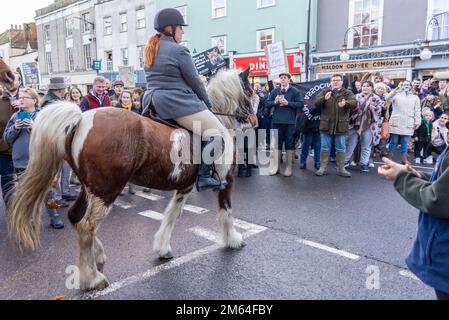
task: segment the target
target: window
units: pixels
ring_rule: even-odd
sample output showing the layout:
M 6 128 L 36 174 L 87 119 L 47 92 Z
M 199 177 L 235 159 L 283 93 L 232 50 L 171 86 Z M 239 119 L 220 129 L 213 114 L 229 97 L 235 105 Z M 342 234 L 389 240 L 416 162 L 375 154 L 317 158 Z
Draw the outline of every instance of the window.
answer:
M 176 7 L 176 8 L 182 15 L 184 19 L 184 21 L 187 25 L 187 6 L 179 6 L 181 7 Z
M 273 43 L 274 41 L 274 29 L 267 29 L 263 30 L 257 31 L 257 51 L 263 51 L 267 45 L 269 45 Z
M 212 18 L 216 18 L 223 17 L 227 15 L 227 11 L 226 4 L 227 0 L 212 0 Z
M 44 28 L 44 34 L 45 42 L 47 43 L 51 42 L 50 27 L 50 25 L 45 25 Z
M 226 45 L 227 36 L 218 36 L 216 37 L 212 37 L 211 40 L 211 47 L 218 47 L 221 55 L 226 54 L 227 54 Z
M 90 15 L 89 13 L 86 13 L 82 15 L 83 25 L 83 33 L 87 33 L 91 32 Z
M 144 50 L 144 46 L 137 46 L 137 53 L 138 69 L 143 69 L 144 67 L 144 56 L 143 58 Z
M 146 27 L 145 10 L 146 9 L 143 8 L 136 10 L 137 28 L 138 29 L 144 28 Z
M 266 7 L 275 6 L 275 0 L 257 0 L 257 8 L 264 8 Z
M 74 57 L 73 52 L 73 48 L 67 48 L 67 55 L 68 69 L 69 71 L 73 71 L 75 70 Z
M 46 52 L 46 58 L 47 70 L 48 74 L 54 73 L 53 72 L 53 68 L 52 61 L 51 52 Z
M 428 37 L 430 40 L 449 39 L 449 13 L 446 12 L 449 11 L 449 2 L 446 0 L 429 0 L 429 8 L 428 12 L 432 15 L 428 17 L 427 22 L 429 24 L 429 32 Z M 430 23 L 430 22 L 433 16 L 437 20 Z M 438 21 L 438 23 L 435 22 Z
M 127 14 L 125 13 L 121 13 L 120 16 L 120 31 L 122 32 L 126 32 L 128 31 L 127 18 Z
M 104 17 L 104 35 L 111 35 L 112 33 L 112 19 L 109 15 L 109 17 Z
M 72 37 L 73 33 L 73 19 L 69 19 L 71 18 L 65 20 L 65 24 L 66 38 Z
M 123 48 L 124 49 L 121 49 L 122 65 L 123 66 L 128 66 L 129 62 L 128 55 L 128 50 L 127 48 Z
M 105 52 L 106 60 L 106 70 L 108 71 L 112 71 L 113 69 L 113 55 L 112 51 L 107 51 Z
M 383 12 L 383 0 L 351 0 L 350 5 L 350 16 L 349 27 L 355 26 L 354 30 L 351 30 L 348 35 L 348 45 L 353 48 L 362 47 L 375 46 L 381 44 L 380 38 L 381 34 L 380 30 Z
M 84 55 L 85 61 L 85 69 L 87 70 L 91 70 L 92 68 L 92 61 L 91 52 L 91 48 L 90 44 L 87 44 L 83 46 Z

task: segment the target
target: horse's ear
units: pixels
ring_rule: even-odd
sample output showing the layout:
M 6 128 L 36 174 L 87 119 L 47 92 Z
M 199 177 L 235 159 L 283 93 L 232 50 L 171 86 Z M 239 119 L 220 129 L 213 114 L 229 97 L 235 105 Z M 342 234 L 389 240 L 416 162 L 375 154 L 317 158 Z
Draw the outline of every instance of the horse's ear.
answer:
M 248 68 L 244 71 L 241 73 L 241 75 L 243 79 L 244 80 L 248 80 L 250 73 L 250 66 L 248 66 Z

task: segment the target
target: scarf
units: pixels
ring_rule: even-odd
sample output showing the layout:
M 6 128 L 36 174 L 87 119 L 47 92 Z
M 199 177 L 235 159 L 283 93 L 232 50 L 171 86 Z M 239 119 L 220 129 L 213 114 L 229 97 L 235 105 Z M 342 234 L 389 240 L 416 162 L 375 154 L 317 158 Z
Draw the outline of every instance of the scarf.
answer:
M 127 104 L 123 103 L 122 101 L 121 106 L 121 107 L 130 111 L 132 110 L 132 103 L 131 101 Z

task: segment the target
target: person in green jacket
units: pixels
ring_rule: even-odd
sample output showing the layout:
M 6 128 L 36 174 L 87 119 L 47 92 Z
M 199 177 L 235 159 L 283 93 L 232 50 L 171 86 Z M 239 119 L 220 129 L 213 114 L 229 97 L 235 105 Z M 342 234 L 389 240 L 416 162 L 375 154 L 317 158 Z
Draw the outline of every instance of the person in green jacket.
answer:
M 343 87 L 343 76 L 339 74 L 334 74 L 331 79 L 331 87 L 320 92 L 316 99 L 315 104 L 321 111 L 320 129 L 321 139 L 320 169 L 316 173 L 317 176 L 323 176 L 327 174 L 327 170 L 332 143 L 335 142 L 338 170 L 338 175 L 345 177 L 351 177 L 351 175 L 345 168 L 346 141 L 348 133 L 350 112 L 356 110 L 358 106 L 357 101 L 353 93 L 349 90 Z
M 412 251 L 406 261 L 408 268 L 420 279 L 425 283 L 435 289 L 436 295 L 439 300 L 449 300 L 449 183 L 449 147 L 439 157 L 431 175 L 414 170 L 410 164 L 402 165 L 385 158 L 382 160 L 386 163 L 378 169 L 379 174 L 390 180 L 394 180 L 394 187 L 405 200 L 420 211 L 417 236 Z

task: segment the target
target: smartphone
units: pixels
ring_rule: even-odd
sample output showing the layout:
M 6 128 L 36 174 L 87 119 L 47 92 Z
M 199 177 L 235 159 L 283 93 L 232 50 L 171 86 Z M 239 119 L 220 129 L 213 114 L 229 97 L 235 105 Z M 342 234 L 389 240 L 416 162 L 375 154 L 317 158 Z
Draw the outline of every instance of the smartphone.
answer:
M 18 111 L 18 120 L 22 121 L 26 119 L 30 119 L 31 121 L 31 113 L 29 112 L 24 111 L 20 111 L 19 113 Z

